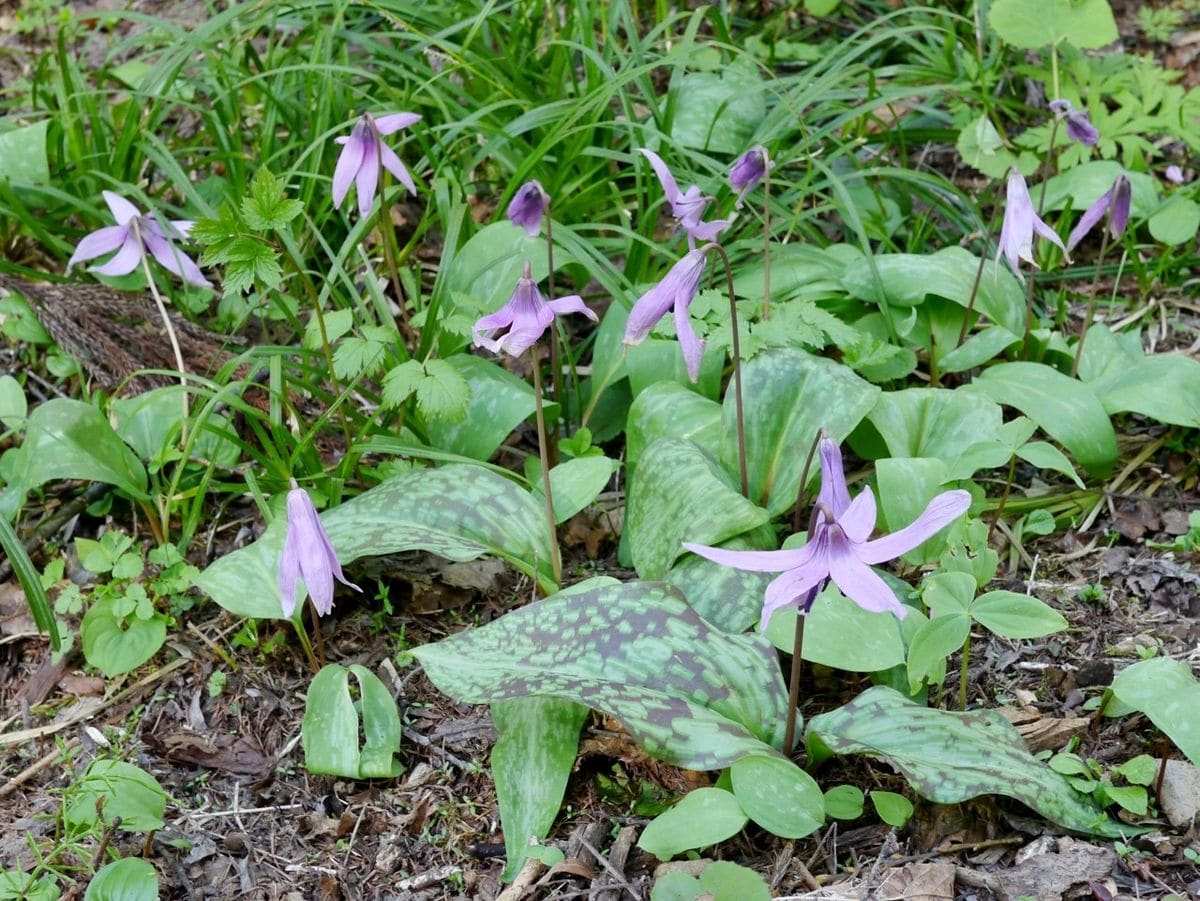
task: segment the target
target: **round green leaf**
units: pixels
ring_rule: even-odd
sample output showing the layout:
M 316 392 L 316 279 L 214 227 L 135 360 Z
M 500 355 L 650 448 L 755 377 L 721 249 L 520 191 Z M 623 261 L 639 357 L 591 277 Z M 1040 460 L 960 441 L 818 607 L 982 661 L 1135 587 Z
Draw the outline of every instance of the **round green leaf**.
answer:
M 727 861 L 718 861 L 709 865 L 699 877 L 699 887 L 715 901 L 770 901 L 771 896 L 769 888 L 761 876 L 749 868 Z
M 118 608 L 126 599 L 118 597 L 106 597 L 94 602 L 83 619 L 81 626 L 83 652 L 88 662 L 99 669 L 108 677 L 131 671 L 153 657 L 165 642 L 167 618 L 159 614 L 143 619 L 135 615 L 118 615 Z
M 865 797 L 863 791 L 852 785 L 838 785 L 824 792 L 824 804 L 827 815 L 834 818 L 844 820 L 853 820 L 862 815 Z
M 1105 46 L 1118 39 L 1118 31 L 1108 0 L 994 0 L 988 16 L 989 24 L 1005 42 L 1022 49 L 1038 49 L 1055 45 L 1065 40 L 1081 49 L 1093 49 Z
M 102 823 L 109 824 L 119 817 L 124 831 L 149 832 L 163 828 L 166 794 L 153 776 L 130 763 L 101 758 L 93 761 L 79 779 L 68 789 L 64 812 L 67 823 L 87 829 L 97 828 L 102 821 L 97 812 L 97 801 L 103 796 Z
M 883 821 L 897 828 L 902 828 L 912 816 L 914 809 L 912 803 L 902 795 L 890 792 L 875 790 L 869 794 L 877 813 Z
M 1169 245 L 1178 245 L 1193 241 L 1200 226 L 1200 207 L 1193 201 L 1179 194 L 1175 194 L 1169 197 L 1150 218 L 1148 223 L 1151 234 L 1156 240 Z
M 27 401 L 20 383 L 11 375 L 5 374 L 0 377 L 0 421 L 8 428 L 17 428 L 23 421 L 27 414 Z
M 141 858 L 129 857 L 109 863 L 95 875 L 89 884 L 84 897 L 84 901 L 155 901 L 159 896 L 159 885 L 156 871 L 149 862 Z
M 806 772 L 787 759 L 781 757 L 750 755 L 735 762 L 731 768 L 732 783 L 735 797 L 742 808 L 756 823 L 776 835 L 786 838 L 800 838 L 813 832 L 821 826 L 825 818 L 823 795 L 818 785 Z
M 980 596 L 971 607 L 971 616 L 986 628 L 1000 636 L 1016 639 L 1026 639 L 1039 637 L 1063 630 L 1069 625 L 1063 616 L 1038 599 L 1028 595 L 1005 591 L 993 591 Z
M 724 840 L 739 832 L 748 819 L 734 795 L 717 788 L 699 788 L 689 793 L 676 806 L 657 817 L 647 825 L 638 841 L 639 847 L 664 861 L 688 850 L 703 848 Z

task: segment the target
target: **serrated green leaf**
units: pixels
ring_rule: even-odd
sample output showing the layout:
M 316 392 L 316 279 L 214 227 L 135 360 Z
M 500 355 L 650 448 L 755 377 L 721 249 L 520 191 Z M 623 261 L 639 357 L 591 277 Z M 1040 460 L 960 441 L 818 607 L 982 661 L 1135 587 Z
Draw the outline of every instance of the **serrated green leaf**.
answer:
M 349 336 L 339 342 L 333 353 L 334 374 L 343 381 L 350 381 L 360 376 L 373 377 L 383 363 L 387 349 L 387 343 L 364 336 Z
M 1116 838 L 1137 834 L 1140 830 L 1111 820 L 1091 799 L 1073 790 L 1064 777 L 1033 758 L 1016 729 L 994 711 L 951 712 L 922 707 L 883 685 L 866 690 L 848 705 L 810 719 L 806 732 L 835 754 L 859 753 L 888 760 L 922 796 L 936 803 L 952 804 L 985 794 L 998 794 L 1017 799 L 1057 824 L 1076 831 Z
M 675 560 L 685 552 L 680 543 L 686 540 L 708 545 L 716 544 L 766 523 L 770 517 L 767 511 L 747 501 L 737 490 L 733 478 L 703 450 L 691 442 L 665 437 L 654 442 L 642 455 L 628 499 L 627 515 L 624 527 L 635 567 L 642 578 L 664 578 Z
M 652 820 L 643 831 L 638 843 L 639 847 L 664 861 L 686 851 L 710 846 L 726 839 L 740 831 L 748 819 L 732 793 L 717 788 L 699 788 L 690 792 L 674 807 Z
M 469 354 L 457 354 L 445 361 L 467 382 L 469 393 L 465 418 L 455 421 L 442 419 L 423 421 L 425 431 L 431 444 L 441 449 L 477 460 L 488 460 L 515 428 L 534 414 L 535 407 L 532 389 L 528 383 L 491 361 Z M 544 411 L 548 421 L 553 421 L 557 414 L 557 404 L 547 404 Z
M 353 311 L 349 309 L 323 311 L 323 315 L 326 337 L 331 345 L 335 344 L 339 338 L 348 333 L 353 326 Z M 314 314 L 307 323 L 303 339 L 303 346 L 307 349 L 319 351 L 322 347 L 321 320 Z
M 747 753 L 770 753 L 782 743 L 787 696 L 773 650 L 758 637 L 722 633 L 701 620 L 676 591 L 660 583 L 616 583 L 593 580 L 511 612 L 485 626 L 465 631 L 413 651 L 438 689 L 465 703 L 493 703 L 500 700 L 546 695 L 572 700 L 620 719 L 648 752 L 680 767 L 711 770 L 727 765 Z
M 532 697 L 498 702 L 492 706 L 492 715 L 499 737 L 493 749 L 491 758 L 507 858 L 502 880 L 511 880 L 520 870 L 528 854 L 531 839 L 544 839 L 560 810 L 564 794 L 577 754 L 580 730 L 589 713 L 587 706 L 556 698 Z
M 835 442 L 843 440 L 871 410 L 880 391 L 844 366 L 790 347 L 766 350 L 742 366 L 746 444 L 751 500 L 776 517 L 795 504 L 806 454 L 820 428 L 825 428 Z M 738 472 L 735 391 L 729 389 L 724 396 L 721 459 L 725 469 L 735 480 Z M 813 467 L 809 478 L 815 481 L 819 468 Z
M 504 477 L 473 465 L 450 465 L 435 469 L 414 470 L 394 477 L 320 516 L 343 566 L 360 557 L 421 549 L 461 563 L 489 554 L 507 561 L 548 588 L 553 585 L 549 572 L 550 546 L 543 510 L 531 494 Z M 278 570 L 286 521 L 278 517 L 259 540 L 220 558 L 199 575 L 195 584 L 234 615 L 271 619 L 282 617 L 278 585 Z
M 381 399 L 384 405 L 390 407 L 398 407 L 407 401 L 415 392 L 418 384 L 424 376 L 424 370 L 420 361 L 411 358 L 388 371 L 383 380 Z
M 444 359 L 427 360 L 424 366 L 425 377 L 417 383 L 415 392 L 418 409 L 424 418 L 456 422 L 463 421 L 467 415 L 471 393 L 469 384 L 452 364 Z
M 243 199 L 242 212 L 248 226 L 255 231 L 267 231 L 280 229 L 303 212 L 303 205 L 300 201 L 287 199 L 283 182 L 277 178 L 265 167 L 260 167 L 256 173 L 250 185 L 251 195 Z

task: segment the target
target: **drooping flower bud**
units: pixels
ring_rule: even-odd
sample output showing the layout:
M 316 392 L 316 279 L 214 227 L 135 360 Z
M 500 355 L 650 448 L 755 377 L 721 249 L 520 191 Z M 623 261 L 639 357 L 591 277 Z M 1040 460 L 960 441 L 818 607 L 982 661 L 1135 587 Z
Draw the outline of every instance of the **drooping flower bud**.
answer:
M 549 205 L 550 198 L 538 180 L 530 180 L 521 186 L 515 194 L 506 211 L 507 218 L 515 224 L 525 229 L 527 236 L 534 237 L 540 233 L 542 218 Z
M 735 204 L 735 208 L 741 208 L 744 196 L 758 184 L 766 174 L 771 164 L 764 146 L 759 145 L 752 148 L 744 154 L 736 161 L 731 169 L 729 177 L 731 186 L 739 192 Z

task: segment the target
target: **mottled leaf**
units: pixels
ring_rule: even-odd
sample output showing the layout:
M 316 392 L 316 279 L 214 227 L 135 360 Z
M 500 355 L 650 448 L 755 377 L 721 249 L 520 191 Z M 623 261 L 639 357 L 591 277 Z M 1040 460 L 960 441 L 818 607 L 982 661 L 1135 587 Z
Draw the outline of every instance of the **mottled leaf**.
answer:
M 998 794 L 1021 801 L 1058 825 L 1080 832 L 1115 838 L 1135 834 L 1140 830 L 1113 821 L 1089 798 L 1072 789 L 1064 777 L 1032 757 L 1016 729 L 994 711 L 950 712 L 924 707 L 908 700 L 891 688 L 876 685 L 842 707 L 811 718 L 806 731 L 814 750 L 822 745 L 834 754 L 861 754 L 886 760 L 899 770 L 922 796 L 936 803 L 953 804 L 981 795 Z
M 320 515 L 342 564 L 364 557 L 421 549 L 461 563 L 489 554 L 505 560 L 548 587 L 553 587 L 549 566 L 550 548 L 543 509 L 534 497 L 511 481 L 483 468 L 470 465 L 450 465 L 435 469 L 420 469 L 399 475 Z M 196 585 L 234 615 L 262 618 L 282 617 L 277 572 L 283 542 L 285 521 L 280 516 L 256 542 L 220 558 L 197 577 Z
M 824 427 L 835 441 L 842 441 L 870 411 L 881 391 L 838 363 L 791 348 L 768 349 L 743 365 L 743 386 L 750 499 L 774 516 L 789 510 L 795 503 L 805 459 L 818 430 Z M 731 388 L 724 397 L 721 460 L 728 473 L 738 475 L 735 393 Z M 815 481 L 819 469 L 813 465 L 810 477 Z
M 996 437 L 1003 420 L 1003 409 L 986 397 L 948 390 L 925 387 L 886 392 L 880 395 L 868 418 L 884 439 L 891 457 L 934 457 L 951 466 L 975 443 Z
M 726 632 L 741 633 L 759 619 L 766 587 L 775 576 L 771 573 L 749 572 L 722 565 L 693 554 L 686 554 L 667 574 L 666 581 L 682 593 L 691 607 L 705 620 Z M 723 548 L 733 550 L 775 550 L 774 530 L 767 524 L 719 545 Z
M 676 765 L 696 769 L 716 769 L 752 752 L 769 753 L 782 744 L 787 697 L 775 656 L 767 643 L 754 636 L 724 634 L 703 621 L 672 588 L 660 583 L 617 583 L 592 580 L 509 613 L 486 626 L 461 632 L 413 651 L 438 689 L 464 703 L 480 703 L 547 695 L 572 700 L 620 719 L 648 752 Z
M 688 440 L 716 456 L 719 451 L 721 420 L 721 405 L 673 381 L 659 381 L 639 393 L 629 409 L 627 425 L 626 456 L 627 472 L 632 473 L 643 451 L 657 439 L 668 437 Z
M 500 736 L 493 748 L 491 761 L 504 836 L 507 861 L 501 878 L 505 881 L 514 878 L 524 864 L 531 839 L 545 839 L 560 809 L 568 779 L 576 759 L 580 730 L 588 714 L 588 708 L 570 701 L 548 697 L 531 697 L 498 702 L 492 706 L 492 717 Z
M 672 438 L 662 438 L 650 445 L 643 454 L 628 493 L 627 513 L 624 527 L 634 566 L 643 578 L 656 579 L 665 577 L 674 561 L 685 552 L 680 543 L 686 541 L 713 545 L 762 525 L 770 518 L 768 512 L 746 500 L 738 492 L 735 479 L 701 448 L 691 442 Z
M 788 839 L 800 838 L 813 832 L 823 824 L 825 818 L 824 801 L 821 790 L 812 777 L 789 760 L 776 756 L 747 755 L 733 764 L 730 771 L 733 791 L 739 803 L 752 820 L 773 834 Z

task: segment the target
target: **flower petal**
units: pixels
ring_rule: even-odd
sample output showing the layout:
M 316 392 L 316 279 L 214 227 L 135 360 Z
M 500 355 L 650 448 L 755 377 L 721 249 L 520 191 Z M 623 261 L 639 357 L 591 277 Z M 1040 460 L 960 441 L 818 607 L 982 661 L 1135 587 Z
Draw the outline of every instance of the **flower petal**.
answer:
M 971 494 L 962 490 L 953 490 L 938 494 L 915 521 L 902 529 L 874 540 L 855 545 L 854 550 L 857 557 L 862 563 L 872 565 L 896 558 L 918 546 L 943 528 L 967 510 L 971 502 Z
M 332 181 L 332 197 L 335 208 L 340 207 L 363 161 L 365 150 L 365 143 L 357 127 L 344 142 L 343 149 L 338 159 Z
M 831 540 L 828 555 L 828 564 L 831 578 L 845 596 L 865 610 L 873 612 L 891 612 L 902 620 L 907 614 L 907 610 L 884 581 L 855 555 L 850 543 L 844 537 L 835 535 Z
M 868 539 L 875 526 L 877 510 L 875 501 L 870 487 L 866 487 L 850 504 L 841 516 L 837 518 L 837 523 L 850 541 L 856 544 L 864 542 Z
M 296 590 L 299 567 L 298 544 L 289 526 L 279 566 L 278 579 L 282 611 L 285 618 L 292 618 L 296 605 Z
M 209 288 L 213 285 L 206 279 L 193 261 L 162 237 L 147 231 L 143 235 L 143 240 L 147 249 L 164 268 L 188 282 L 201 287 Z
M 361 216 L 365 218 L 370 214 L 374 201 L 379 179 L 380 167 L 380 155 L 379 148 L 381 144 L 376 139 L 364 143 L 364 155 L 355 177 L 358 207 Z
M 382 164 L 407 189 L 409 193 L 414 195 L 417 193 L 416 186 L 412 177 L 400 159 L 391 148 L 381 142 L 379 147 Z
M 649 160 L 659 180 L 669 204 L 674 212 L 677 203 L 681 200 L 681 195 L 674 177 L 665 163 L 658 154 L 650 150 L 643 148 L 639 151 Z
M 414 124 L 422 118 L 419 114 L 403 112 L 377 117 L 374 121 L 376 129 L 381 135 L 388 135 Z
M 1103 217 L 1108 211 L 1113 201 L 1114 191 L 1111 187 L 1107 192 L 1102 195 L 1085 211 L 1068 237 L 1067 246 L 1068 252 L 1074 248 L 1091 230 Z
M 648 335 L 653 328 L 674 304 L 674 295 L 665 279 L 644 293 L 635 303 L 628 316 L 623 340 L 624 344 L 640 344 Z
M 692 298 L 679 296 L 674 306 L 674 319 L 678 339 L 688 374 L 692 383 L 697 383 L 705 342 L 698 339 L 690 320 L 688 313 L 688 307 Z
M 709 222 L 700 222 L 694 227 L 687 230 L 689 237 L 693 239 L 707 242 L 716 240 L 719 234 L 730 226 L 731 220 L 714 220 Z
M 101 228 L 84 237 L 79 243 L 67 264 L 68 269 L 80 262 L 90 260 L 115 250 L 122 246 L 128 236 L 128 228 L 118 225 Z
M 823 437 L 819 443 L 821 485 L 816 502 L 827 506 L 832 512 L 835 519 L 839 519 L 851 504 L 839 444 L 827 437 Z
M 829 545 L 828 532 L 823 529 L 815 539 L 807 544 L 803 550 L 811 550 L 809 558 L 801 564 L 785 571 L 768 585 L 760 618 L 761 627 L 765 628 L 774 612 L 789 606 L 799 606 L 805 603 L 809 592 L 829 578 L 828 549 Z
M 554 300 L 547 301 L 546 305 L 557 315 L 562 315 L 570 313 L 581 313 L 594 321 L 598 321 L 597 314 L 585 305 L 581 297 L 577 295 L 571 295 Z
M 140 210 L 129 201 L 113 192 L 104 190 L 102 195 L 114 217 L 118 225 L 126 225 L 133 219 L 140 215 Z
M 100 266 L 90 267 L 90 271 L 109 276 L 117 276 L 129 274 L 139 265 L 142 255 L 142 250 L 134 236 L 130 233 L 117 254 L 106 263 Z
M 683 542 L 682 546 L 687 550 L 713 562 L 739 570 L 757 572 L 783 572 L 797 567 L 809 565 L 817 549 L 817 541 L 810 541 L 804 547 L 791 549 L 770 551 L 737 551 L 707 546 L 690 542 Z

